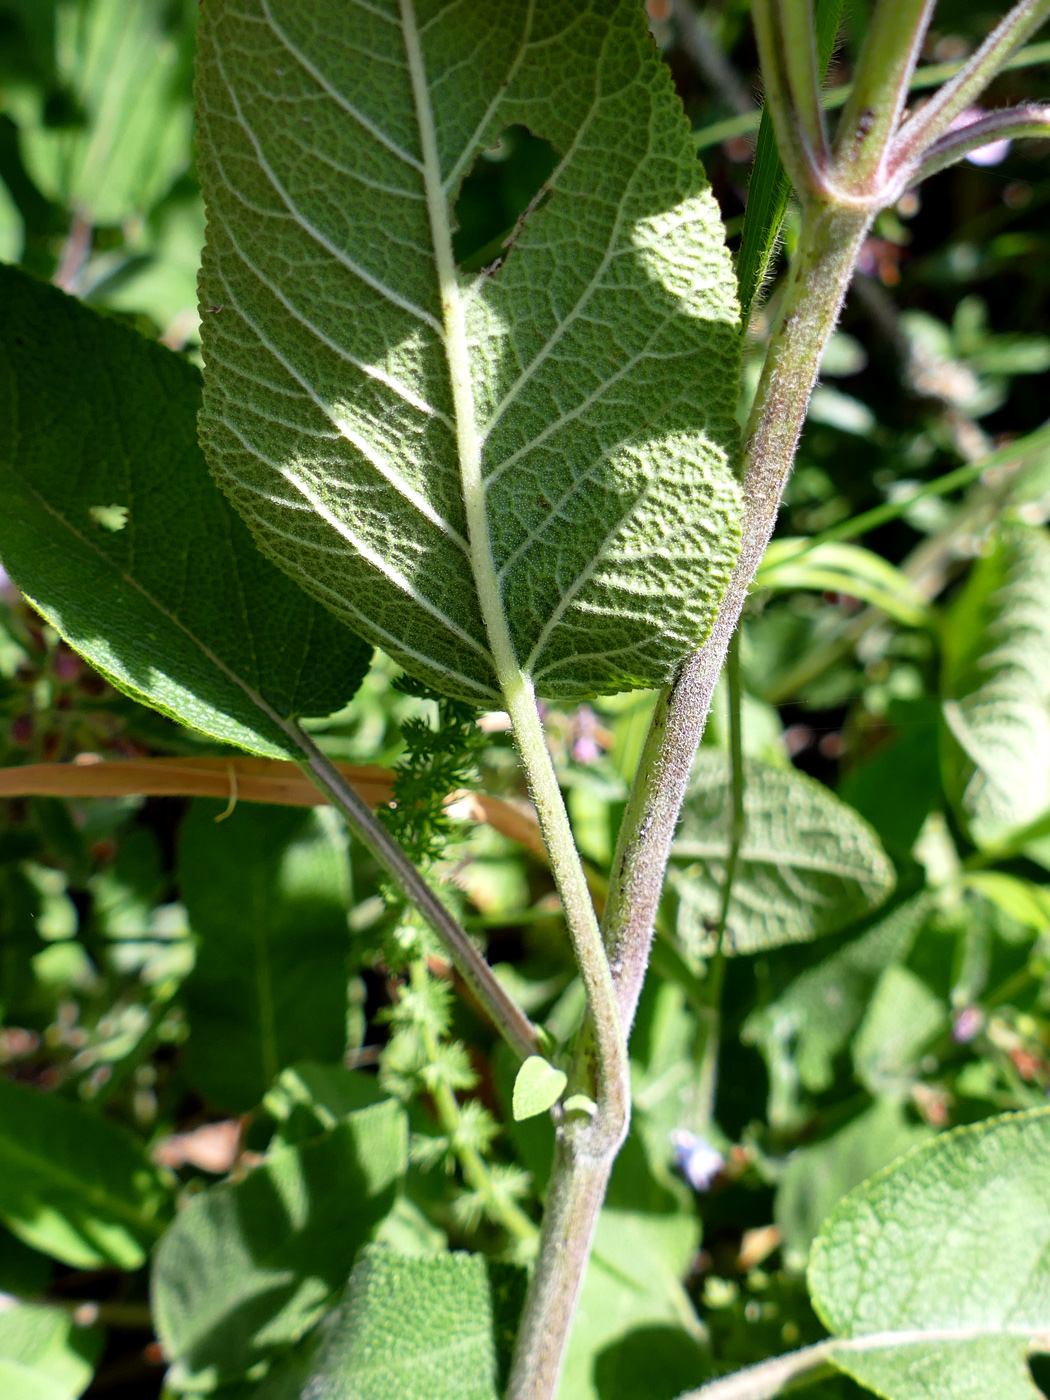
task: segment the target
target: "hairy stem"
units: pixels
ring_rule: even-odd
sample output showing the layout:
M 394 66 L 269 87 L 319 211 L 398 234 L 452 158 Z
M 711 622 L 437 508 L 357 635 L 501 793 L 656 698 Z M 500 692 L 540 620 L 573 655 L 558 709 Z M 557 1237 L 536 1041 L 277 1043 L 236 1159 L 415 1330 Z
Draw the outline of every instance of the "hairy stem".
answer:
M 551 1400 L 557 1390 L 569 1331 L 591 1249 L 595 1229 L 618 1146 L 593 1157 L 586 1150 L 587 1127 L 570 1123 L 559 1126 L 554 1162 L 543 1219 L 538 1258 L 518 1333 L 506 1400 Z
M 799 123 L 809 147 L 820 165 L 826 163 L 828 156 L 826 132 L 820 98 L 823 73 L 818 61 L 816 32 L 814 19 L 813 0 L 778 0 L 779 26 L 783 44 L 785 69 Z
M 710 1382 L 698 1389 L 683 1395 L 678 1400 L 769 1400 L 780 1393 L 793 1381 L 805 1376 L 811 1382 L 817 1381 L 828 1366 L 829 1354 L 829 1343 L 818 1344 L 774 1358 Z
M 708 717 L 715 686 L 750 588 L 773 529 L 824 348 L 837 320 L 859 250 L 873 216 L 871 211 L 812 202 L 805 213 L 798 249 L 788 279 L 746 432 L 743 543 L 741 555 L 707 643 L 684 664 L 673 684 L 660 695 L 621 828 L 604 924 L 623 1026 L 630 1028 L 643 980 L 669 852 L 695 753 Z
M 955 118 L 976 101 L 1011 56 L 1050 16 L 1050 0 L 1020 0 L 960 70 L 930 101 L 907 120 L 900 129 L 893 147 L 893 163 L 905 170 L 919 165 L 930 145 L 944 135 Z
M 854 76 L 854 82 L 842 116 L 836 154 L 844 181 L 850 187 L 860 186 L 879 174 L 889 141 L 899 125 L 922 46 L 935 6 L 935 0 L 879 0 L 871 19 Z
M 434 116 L 413 0 L 400 0 L 402 26 L 420 136 L 424 180 L 435 265 L 441 294 L 445 352 L 455 413 L 457 446 L 472 570 L 495 670 L 503 695 L 561 899 L 587 996 L 599 1057 L 597 1095 L 600 1106 L 615 1118 L 627 1113 L 627 1058 L 617 1014 L 616 1000 L 597 920 L 546 741 L 530 680 L 523 673 L 512 640 L 493 557 L 482 463 L 482 440 L 477 426 L 465 309 L 453 253 L 451 215 L 442 175 Z
M 823 143 L 816 149 L 808 135 L 818 120 L 823 135 L 823 119 L 818 105 L 816 114 L 809 113 L 804 121 L 797 107 L 797 97 L 787 65 L 782 20 L 783 7 L 779 0 L 753 0 L 752 17 L 761 63 L 767 110 L 771 116 L 783 165 L 796 188 L 805 192 L 821 182 L 819 155 L 823 153 Z M 804 101 L 809 91 L 804 89 L 801 95 Z M 789 0 L 795 5 L 800 0 Z
M 926 154 L 917 172 L 916 183 L 924 180 L 962 159 L 969 153 L 995 141 L 1032 138 L 1045 140 L 1050 139 L 1050 106 L 1032 104 L 1025 106 L 997 110 L 959 130 L 951 132 L 933 144 Z
M 541 1038 L 535 1026 L 512 999 L 466 933 L 390 835 L 383 828 L 368 807 L 305 732 L 292 723 L 280 721 L 290 739 L 304 756 L 302 767 L 313 782 L 345 816 L 353 832 L 442 940 L 459 972 L 502 1035 L 522 1059 L 541 1052 Z

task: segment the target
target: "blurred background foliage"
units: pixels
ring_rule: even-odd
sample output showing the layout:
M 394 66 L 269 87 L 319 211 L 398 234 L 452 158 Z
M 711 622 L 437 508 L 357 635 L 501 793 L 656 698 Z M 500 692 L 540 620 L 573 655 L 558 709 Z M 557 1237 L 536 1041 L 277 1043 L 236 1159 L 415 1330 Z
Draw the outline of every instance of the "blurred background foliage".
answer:
M 1050 171 L 1046 145 L 1025 141 L 947 171 L 879 217 L 827 356 L 777 534 L 741 633 L 741 711 L 752 823 L 768 820 L 773 848 L 745 854 L 728 929 L 735 958 L 710 948 L 728 837 L 729 692 L 719 693 L 632 1043 L 635 1125 L 614 1177 L 564 1384 L 567 1400 L 667 1400 L 706 1377 L 818 1338 L 801 1275 L 814 1231 L 844 1191 L 914 1143 L 953 1125 L 1047 1101 L 1050 1061 L 1050 433 L 1040 433 L 1050 398 Z M 519 1258 L 534 1232 L 552 1147 L 549 1122 L 509 1118 L 514 1066 L 426 933 L 408 918 L 332 812 L 162 798 L 67 801 L 40 797 L 0 801 L 0 1387 L 6 1397 L 157 1396 L 166 1370 L 148 1306 L 147 1252 L 178 1204 L 232 1189 L 307 1141 L 315 1155 L 382 1098 L 404 1104 L 411 1128 L 410 1167 L 377 1232 L 404 1251 L 460 1247 Z M 0 256 L 197 359 L 196 272 L 204 225 L 191 141 L 194 0 L 0 0 Z M 577 1025 L 582 999 L 550 874 L 529 850 L 441 799 L 471 785 L 523 805 L 525 792 L 503 716 L 464 717 L 403 690 L 382 656 L 350 706 L 311 728 L 331 756 L 356 763 L 398 764 L 418 781 L 399 805 L 420 850 L 522 1005 L 562 1040 Z M 113 691 L 5 584 L 0 603 L 0 765 L 219 751 Z M 756 120 L 756 65 L 745 0 L 648 0 L 653 35 L 672 70 L 733 241 L 740 233 Z M 654 697 L 636 693 L 546 715 L 551 746 L 599 896 Z M 478 160 L 459 197 L 456 254 L 465 269 L 497 264 L 553 166 L 552 148 L 518 127 Z M 803 869 L 783 815 L 799 812 L 818 863 L 857 842 L 887 853 L 878 889 L 845 880 L 810 918 L 784 899 Z M 943 66 L 968 54 L 998 16 L 994 6 L 941 0 L 923 62 Z M 218 1393 L 251 1395 L 316 1314 L 301 1314 L 296 1332 L 273 1328 Z M 744 414 L 797 226 L 789 210 L 781 260 L 749 329 Z M 997 81 L 991 103 L 1050 97 L 1050 45 Z M 171 1393 L 202 1394 L 216 1387 L 170 1323 Z M 827 83 L 846 83 L 869 6 L 852 0 Z M 314 1274 L 344 1278 L 360 1238 L 352 1233 Z M 839 1377 L 813 1387 L 822 1400 L 861 1394 Z M 47 1178 L 46 1163 L 79 1176 L 82 1189 Z M 274 1228 L 245 1208 L 234 1231 Z M 301 1248 L 332 1249 L 316 1228 Z

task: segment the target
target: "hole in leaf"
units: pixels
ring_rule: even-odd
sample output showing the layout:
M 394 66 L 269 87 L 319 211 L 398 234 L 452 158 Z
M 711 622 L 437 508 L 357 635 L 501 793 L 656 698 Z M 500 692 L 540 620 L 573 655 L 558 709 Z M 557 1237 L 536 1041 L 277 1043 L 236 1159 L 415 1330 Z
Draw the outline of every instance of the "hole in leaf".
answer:
M 96 524 L 109 531 L 115 533 L 121 531 L 127 523 L 128 515 L 128 508 L 121 505 L 96 505 L 89 508 L 89 515 Z
M 542 203 L 544 186 L 560 160 L 560 154 L 551 143 L 533 134 L 524 126 L 516 125 L 505 129 L 494 146 L 480 153 L 464 181 L 454 208 L 457 230 L 453 237 L 453 248 L 457 263 L 463 271 L 476 271 L 502 260 L 506 252 L 506 243 L 514 233 L 518 222 L 534 203 Z
M 1043 1395 L 1050 1397 L 1050 1355 L 1041 1353 L 1033 1355 L 1028 1358 L 1028 1367 L 1034 1383 Z

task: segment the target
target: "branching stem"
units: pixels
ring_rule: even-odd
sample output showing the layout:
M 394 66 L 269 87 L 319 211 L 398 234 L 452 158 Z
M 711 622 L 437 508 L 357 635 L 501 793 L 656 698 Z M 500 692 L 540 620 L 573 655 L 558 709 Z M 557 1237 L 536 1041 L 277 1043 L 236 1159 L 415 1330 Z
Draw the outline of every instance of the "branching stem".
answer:
M 303 755 L 302 767 L 313 782 L 345 816 L 354 833 L 442 940 L 459 972 L 502 1035 L 522 1059 L 541 1052 L 541 1038 L 535 1026 L 508 993 L 466 933 L 390 835 L 383 828 L 368 807 L 305 732 L 293 723 L 278 721 Z
M 643 980 L 669 852 L 697 746 L 706 723 L 714 690 L 755 574 L 773 529 L 823 351 L 837 320 L 859 250 L 874 214 L 867 210 L 812 201 L 805 212 L 798 248 L 788 278 L 746 433 L 743 548 L 708 641 L 687 662 L 657 704 L 621 829 L 612 875 L 604 926 L 623 1024 L 630 1028 Z
M 441 294 L 446 356 L 455 413 L 458 456 L 473 575 L 494 665 L 550 859 L 585 988 L 599 1053 L 597 1099 L 604 1116 L 621 1125 L 629 1112 L 627 1057 L 617 1013 L 616 999 L 594 908 L 544 735 L 531 682 L 523 672 L 514 647 L 494 563 L 482 463 L 482 441 L 477 426 L 465 310 L 453 252 L 449 205 L 442 175 L 433 110 L 413 0 L 400 0 L 402 28 L 419 129 L 425 188 L 436 271 Z

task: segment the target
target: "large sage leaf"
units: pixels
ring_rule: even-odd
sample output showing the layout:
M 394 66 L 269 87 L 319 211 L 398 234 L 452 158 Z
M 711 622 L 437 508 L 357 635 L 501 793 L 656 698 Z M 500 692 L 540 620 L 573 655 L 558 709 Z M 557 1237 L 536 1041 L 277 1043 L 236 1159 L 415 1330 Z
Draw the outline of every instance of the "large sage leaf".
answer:
M 1039 1400 L 1024 1360 L 1031 1351 L 1045 1350 L 1050 1325 L 1050 1110 L 1039 1109 L 989 1120 L 942 1135 L 881 1172 L 846 1198 L 826 1222 L 813 1247 L 808 1280 L 815 1307 L 831 1332 L 849 1343 L 828 1348 L 835 1365 L 890 1400 Z
M 161 1213 L 167 1194 L 138 1143 L 122 1130 L 81 1105 L 0 1078 L 0 1218 L 21 1240 L 75 1268 L 88 1269 L 112 1265 L 125 1270 L 139 1268 L 162 1229 Z
M 286 757 L 290 747 L 279 717 L 328 714 L 352 696 L 368 663 L 367 649 L 261 556 L 241 522 L 210 478 L 195 438 L 201 376 L 182 358 L 16 269 L 0 267 L 0 558 L 22 591 L 76 649 L 126 693 L 212 736 L 268 756 Z
M 716 207 L 692 149 L 687 124 L 636 0 L 481 0 L 468 6 L 448 0 L 237 0 L 203 10 L 198 88 L 201 173 L 210 218 L 201 284 L 206 381 L 201 437 L 213 468 L 267 552 L 334 612 L 441 690 L 490 703 L 523 670 L 545 696 L 572 697 L 665 681 L 682 655 L 705 637 L 739 547 L 735 409 L 739 338 L 734 282 Z M 561 158 L 498 270 L 461 277 L 452 260 L 453 201 L 476 157 L 514 123 L 553 143 Z
M 335 1291 L 344 1284 L 357 1252 L 392 1205 L 407 1162 L 407 1130 L 403 1111 L 390 1100 L 353 1112 L 324 1137 L 295 1146 L 278 1141 L 260 1166 L 238 1183 L 220 1185 L 190 1200 L 155 1252 L 152 1301 L 159 1335 L 168 1357 L 177 1363 L 168 1377 L 171 1387 L 201 1393 L 238 1378 L 302 1336 L 319 1318 Z
M 1050 536 L 1045 529 L 1012 524 L 1003 531 L 990 553 L 978 562 L 947 620 L 944 656 L 945 730 L 942 757 L 946 790 L 961 810 L 977 843 L 986 844 L 1002 838 L 1009 830 L 1034 820 L 1050 807 L 1050 557 Z
M 218 827 L 214 822 L 223 804 L 204 800 L 195 803 L 181 831 L 178 875 L 192 930 L 200 941 L 196 965 L 184 989 L 191 1030 L 186 1066 L 190 1081 L 211 1103 L 227 1111 L 243 1112 L 255 1107 L 280 1071 L 301 1057 L 337 1062 L 345 1050 L 350 941 L 348 924 L 349 870 L 346 850 L 331 812 L 242 804 Z
M 878 906 L 893 888 L 894 874 L 873 830 L 852 810 L 821 785 L 794 770 L 752 760 L 745 763 L 746 828 L 733 887 L 725 943 L 726 953 L 748 953 L 789 943 L 809 940 L 839 929 Z M 672 854 L 669 878 L 678 898 L 677 931 L 686 949 L 697 954 L 709 953 L 721 906 L 732 811 L 728 758 L 722 751 L 706 748 L 698 753 Z
M 482 1255 L 460 1253 L 407 1257 L 383 1246 L 368 1247 L 354 1270 L 344 1297 L 297 1359 L 262 1383 L 257 1400 L 401 1400 L 498 1400 L 498 1374 L 516 1323 L 516 1306 L 520 1307 L 522 1289 L 499 1288 L 500 1275 L 508 1272 L 507 1266 L 488 1263 Z

